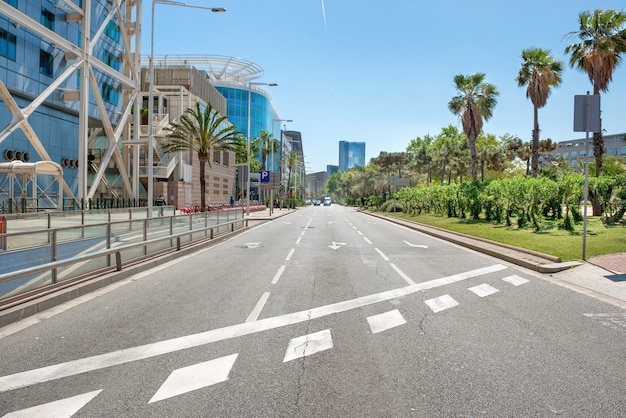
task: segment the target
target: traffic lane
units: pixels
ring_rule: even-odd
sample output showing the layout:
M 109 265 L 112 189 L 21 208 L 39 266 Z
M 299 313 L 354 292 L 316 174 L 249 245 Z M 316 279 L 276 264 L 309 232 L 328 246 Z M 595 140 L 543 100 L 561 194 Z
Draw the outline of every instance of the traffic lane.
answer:
M 412 280 L 416 282 L 428 281 L 440 276 L 450 274 L 457 268 L 473 269 L 496 262 L 501 263 L 505 262 L 457 245 L 402 226 L 363 214 L 359 212 L 346 211 L 347 221 L 375 248 L 381 251 L 399 270 L 403 272 Z
M 506 317 L 498 308 L 495 312 L 480 315 L 470 312 L 464 312 L 463 309 L 479 307 L 486 312 L 491 304 L 484 302 L 494 300 L 473 297 L 474 304 L 463 300 L 463 294 L 471 295 L 464 286 L 475 285 L 480 281 L 489 279 L 489 277 L 480 277 L 480 279 L 470 279 L 461 286 L 461 282 L 448 285 L 437 289 L 443 293 L 448 292 L 460 301 L 460 306 L 434 314 L 429 313 L 427 306 L 423 302 L 425 297 L 435 296 L 440 293 L 433 290 L 432 295 L 419 292 L 412 293 L 402 297 L 388 299 L 379 303 L 364 305 L 345 312 L 317 317 L 311 312 L 303 313 L 301 322 L 292 325 L 277 327 L 255 334 L 262 339 L 266 335 L 270 335 L 268 344 L 278 343 L 276 349 L 280 354 L 285 353 L 286 339 L 309 334 L 313 332 L 328 330 L 333 339 L 333 346 L 322 353 L 318 353 L 301 361 L 307 363 L 312 359 L 323 359 L 334 352 L 336 346 L 339 353 L 339 347 L 346 347 L 346 360 L 347 369 L 341 369 L 339 364 L 326 367 L 326 363 L 317 365 L 315 370 L 319 370 L 319 377 L 326 380 L 316 380 L 317 373 L 313 373 L 305 380 L 312 383 L 303 385 L 298 399 L 304 399 L 310 397 L 310 407 L 315 411 L 325 408 L 331 413 L 340 410 L 345 412 L 344 406 L 354 407 L 349 401 L 331 407 L 318 403 L 326 396 L 331 396 L 334 392 L 341 394 L 348 393 L 350 399 L 360 397 L 367 398 L 366 393 L 359 391 L 359 387 L 355 388 L 348 385 L 340 384 L 336 387 L 327 381 L 329 379 L 333 382 L 342 382 L 341 377 L 351 376 L 355 379 L 347 379 L 346 384 L 350 382 L 365 382 L 368 388 L 375 383 L 368 380 L 369 376 L 375 375 L 374 371 L 368 369 L 364 378 L 361 374 L 365 371 L 359 369 L 352 371 L 356 364 L 374 364 L 383 363 L 387 359 L 392 358 L 392 365 L 395 364 L 393 360 L 399 355 L 397 351 L 393 351 L 389 345 L 384 345 L 380 351 L 382 357 L 364 355 L 363 361 L 349 362 L 353 357 L 363 352 L 363 347 L 368 348 L 369 337 L 375 335 L 384 337 L 387 342 L 390 335 L 394 335 L 402 330 L 398 335 L 403 337 L 393 344 L 400 349 L 415 351 L 414 345 L 408 337 L 404 338 L 405 334 L 411 336 L 411 332 L 403 332 L 417 327 L 421 332 L 415 335 L 417 339 L 431 329 L 427 326 L 432 322 L 446 315 L 453 315 L 450 323 L 446 326 L 433 328 L 434 342 L 439 344 L 439 348 L 432 353 L 433 357 L 443 350 L 450 349 L 450 343 L 458 346 L 464 342 L 471 341 L 469 348 L 473 348 L 473 352 L 464 347 L 459 350 L 461 354 L 465 353 L 468 357 L 461 360 L 466 361 L 473 361 L 474 357 L 480 360 L 482 355 L 489 350 L 480 347 L 479 342 L 499 342 L 490 335 L 485 338 L 486 331 L 477 327 L 469 326 L 484 316 L 488 319 Z M 246 336 L 239 338 L 219 341 L 198 347 L 182 350 L 154 358 L 166 358 L 174 355 L 178 358 L 184 357 L 193 352 L 207 354 L 204 357 L 200 355 L 197 359 L 189 359 L 180 364 L 181 366 L 208 359 L 212 359 L 218 356 L 238 352 L 236 366 L 243 363 L 250 355 L 254 362 L 259 361 L 259 357 L 266 358 L 275 358 L 274 363 L 276 363 L 278 354 L 259 354 L 267 350 L 257 350 L 260 346 L 258 341 Z M 375 314 L 385 313 L 391 308 L 397 309 L 407 322 L 381 333 L 364 332 L 365 324 Z M 422 369 L 415 370 L 411 362 L 407 365 L 401 364 L 402 368 L 397 371 L 400 382 L 421 382 Z M 416 396 L 411 397 L 412 392 L 407 393 L 406 396 L 401 396 L 403 385 L 395 387 L 387 381 L 385 386 L 392 389 L 389 400 L 398 397 L 397 404 L 413 408 L 411 401 Z M 153 392 L 163 379 L 156 376 L 148 376 L 143 374 L 145 382 L 152 382 L 151 389 L 141 396 L 137 396 L 138 399 L 145 399 L 147 395 Z M 233 402 L 237 404 L 237 399 L 247 396 L 256 389 L 248 387 L 246 392 L 233 395 Z M 502 379 L 504 383 L 508 382 L 508 369 L 498 372 L 497 376 Z M 450 406 L 445 406 L 452 411 L 463 410 L 465 404 Z M 431 404 L 434 412 L 438 407 L 431 400 L 423 405 L 418 405 L 419 408 L 425 408 Z M 506 346 L 502 349 L 506 354 L 511 352 L 520 345 L 516 343 L 512 347 Z M 480 394 L 482 393 L 479 387 L 473 402 L 481 406 Z M 508 325 L 505 320 L 503 330 L 514 329 L 515 321 Z M 233 381 L 239 368 L 234 366 L 229 381 Z M 440 383 L 442 390 L 451 384 L 448 380 L 444 378 L 444 383 Z M 386 376 L 396 376 L 391 369 L 385 368 Z M 508 293 L 499 291 L 490 297 L 500 297 Z M 241 353 L 247 348 L 251 348 L 254 355 Z M 339 373 L 340 377 L 336 379 L 328 378 L 333 375 L 331 371 Z M 478 379 L 471 376 L 465 381 L 470 384 Z M 263 373 L 268 366 L 260 365 L 258 373 Z M 179 399 L 188 399 L 194 394 L 183 394 Z M 554 299 L 554 295 L 547 295 L 545 304 Z M 431 386 L 421 389 L 424 394 L 428 394 Z M 146 359 L 129 365 L 140 364 L 152 360 Z M 147 367 L 146 370 L 157 370 L 159 367 Z M 349 392 L 341 391 L 341 387 L 350 388 Z M 369 404 L 359 402 L 360 405 L 369 408 Z M 343 360 L 339 354 L 337 360 L 343 364 Z M 285 336 L 275 335 L 275 331 L 281 334 L 285 332 Z M 581 301 L 574 301 L 574 306 L 578 306 Z M 455 336 L 461 339 L 458 343 L 454 341 Z M 289 363 L 300 360 L 295 359 L 282 363 Z M 316 397 L 315 393 L 322 393 L 322 397 Z M 544 294 L 544 289 L 539 289 L 539 294 Z M 126 376 L 123 381 L 127 381 L 132 376 Z M 198 398 L 201 406 L 204 398 Z M 465 328 L 476 331 L 465 332 Z M 556 288 L 561 294 L 564 289 Z M 328 388 L 330 395 L 323 391 Z M 289 313 L 289 317 L 298 316 Z M 219 388 L 220 384 L 210 388 Z M 433 378 L 433 385 L 438 381 Z M 379 411 L 375 409 L 376 405 L 372 405 L 373 410 Z M 271 387 L 278 392 L 279 388 Z M 503 343 L 507 343 L 510 339 L 506 339 Z M 427 347 L 434 343 L 426 343 Z M 355 334 L 351 334 L 346 331 L 355 332 Z M 138 370 L 133 375 L 140 374 Z M 290 397 L 292 392 L 286 392 Z M 225 346 L 233 343 L 232 347 Z M 502 409 L 507 405 L 500 405 Z M 516 286 L 515 289 L 524 289 Z M 537 358 L 542 358 L 539 353 Z M 559 362 L 558 367 L 563 367 Z M 161 405 L 169 405 L 168 402 Z M 596 306 L 605 307 L 601 304 Z M 568 311 L 565 316 L 569 317 Z M 299 378 L 298 383 L 303 381 Z M 440 370 L 436 368 L 433 372 Z M 498 350 L 493 350 L 497 354 Z M 112 368 L 117 370 L 117 366 Z M 165 376 L 168 372 L 163 372 Z M 503 323 L 500 321 L 495 324 Z
M 123 286 L 115 285 L 92 294 L 98 296 L 86 303 L 75 306 L 73 301 L 55 309 L 61 313 L 7 337 L 0 339 L 0 346 L 7 361 L 0 366 L 2 374 L 13 373 L 31 367 L 41 367 L 52 362 L 61 362 L 204 331 L 245 321 L 262 294 L 268 290 L 269 282 L 288 253 L 288 245 L 271 252 L 269 241 L 256 245 L 267 236 L 277 236 L 285 227 L 276 224 L 274 232 L 271 224 L 234 238 L 218 246 L 150 270 L 125 280 Z M 273 240 L 273 245 L 281 246 L 285 241 Z

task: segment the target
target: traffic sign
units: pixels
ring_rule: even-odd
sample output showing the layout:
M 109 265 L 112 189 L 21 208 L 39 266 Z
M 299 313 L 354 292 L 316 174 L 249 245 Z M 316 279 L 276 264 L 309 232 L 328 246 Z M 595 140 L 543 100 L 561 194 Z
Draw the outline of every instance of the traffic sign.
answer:
M 270 171 L 265 170 L 260 172 L 260 182 L 263 183 L 269 183 L 270 181 Z

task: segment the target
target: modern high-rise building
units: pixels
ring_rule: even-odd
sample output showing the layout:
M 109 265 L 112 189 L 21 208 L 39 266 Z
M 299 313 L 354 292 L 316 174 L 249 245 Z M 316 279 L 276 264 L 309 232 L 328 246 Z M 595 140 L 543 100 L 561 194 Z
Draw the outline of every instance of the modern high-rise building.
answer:
M 233 124 L 246 136 L 256 137 L 263 130 L 282 137 L 278 116 L 272 107 L 270 95 L 260 87 L 268 84 L 255 81 L 264 73 L 256 64 L 231 57 L 188 57 L 178 60 L 179 56 L 154 57 L 154 78 L 152 84 L 148 69 L 149 57 L 140 55 L 142 18 L 147 9 L 142 1 L 114 2 L 110 0 L 72 1 L 30 0 L 0 0 L 0 209 L 10 202 L 21 210 L 32 210 L 92 207 L 94 202 L 110 205 L 144 205 L 152 203 L 159 194 L 166 196 L 169 203 L 179 207 L 199 200 L 198 163 L 192 152 L 169 155 L 162 152 L 163 142 L 167 140 L 168 127 L 187 109 L 199 103 L 203 110 L 210 103 L 218 114 L 228 117 L 225 126 Z M 226 201 L 237 192 L 235 181 L 237 176 L 234 152 L 211 152 L 210 164 L 205 175 L 208 201 Z M 275 172 L 279 170 L 280 152 L 279 148 Z M 153 103 L 149 103 L 150 92 L 154 97 Z
M 339 141 L 339 170 L 346 171 L 356 166 L 363 167 L 365 166 L 365 149 L 366 145 L 365 142 L 357 142 Z

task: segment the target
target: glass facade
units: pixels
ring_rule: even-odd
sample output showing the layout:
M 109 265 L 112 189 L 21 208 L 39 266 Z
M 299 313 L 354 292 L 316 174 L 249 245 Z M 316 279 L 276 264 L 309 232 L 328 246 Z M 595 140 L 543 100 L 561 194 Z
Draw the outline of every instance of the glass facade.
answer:
M 365 142 L 357 142 L 339 141 L 339 170 L 346 171 L 356 166 L 363 167 L 365 166 Z

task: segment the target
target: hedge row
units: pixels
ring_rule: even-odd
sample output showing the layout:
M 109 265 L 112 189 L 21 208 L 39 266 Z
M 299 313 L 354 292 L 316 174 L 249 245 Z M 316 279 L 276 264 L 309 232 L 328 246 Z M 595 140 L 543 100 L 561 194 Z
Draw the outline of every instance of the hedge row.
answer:
M 582 220 L 580 206 L 584 196 L 584 176 L 577 174 L 568 174 L 558 179 L 524 177 L 491 181 L 483 183 L 478 181 L 465 183 L 445 185 L 427 185 L 401 189 L 394 195 L 405 213 L 416 215 L 425 213 L 462 218 L 482 219 L 511 226 L 514 219 L 520 228 L 531 224 L 537 230 L 541 229 L 543 221 L 547 218 L 558 221 L 559 228 L 572 229 L 574 223 Z M 589 178 L 589 192 L 590 200 L 597 196 L 602 207 L 606 223 L 620 222 L 626 212 L 626 174 L 609 177 L 597 177 Z

